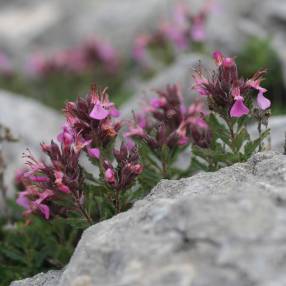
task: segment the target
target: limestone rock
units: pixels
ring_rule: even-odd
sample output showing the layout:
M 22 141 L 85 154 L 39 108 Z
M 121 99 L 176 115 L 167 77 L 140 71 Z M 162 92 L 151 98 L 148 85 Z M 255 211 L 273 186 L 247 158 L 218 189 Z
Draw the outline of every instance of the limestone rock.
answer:
M 286 284 L 286 226 L 286 156 L 273 152 L 257 154 L 246 163 L 234 165 L 214 173 L 201 173 L 190 178 L 174 181 L 165 180 L 159 183 L 145 199 L 138 201 L 132 209 L 91 227 L 85 231 L 69 263 L 58 281 L 50 286 L 70 286 L 88 285 L 107 286 L 151 285 L 190 286 L 250 286 L 270 286 Z M 36 276 L 30 285 L 47 285 L 45 284 L 33 284 Z M 19 281 L 17 286 L 27 285 Z
M 38 274 L 32 278 L 28 278 L 23 280 L 20 282 L 15 282 L 11 283 L 11 286 L 39 286 L 37 285 L 46 286 L 51 286 L 58 285 L 59 280 L 61 272 L 62 271 L 50 271 L 44 274 L 45 273 L 42 273 Z

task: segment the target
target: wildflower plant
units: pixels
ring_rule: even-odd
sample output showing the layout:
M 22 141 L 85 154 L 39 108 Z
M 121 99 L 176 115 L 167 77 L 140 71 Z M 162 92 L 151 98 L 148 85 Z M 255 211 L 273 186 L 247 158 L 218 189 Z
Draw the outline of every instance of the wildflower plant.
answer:
M 194 160 L 198 162 L 198 157 L 207 162 L 207 169 L 215 170 L 223 166 L 246 160 L 256 151 L 261 151 L 265 148 L 263 141 L 269 134 L 270 130 L 267 128 L 270 111 L 271 101 L 265 97 L 266 89 L 261 86 L 262 82 L 267 71 L 263 70 L 258 71 L 249 79 L 245 79 L 240 77 L 238 69 L 234 59 L 229 57 L 225 57 L 221 52 L 217 51 L 212 54 L 217 68 L 212 72 L 204 71 L 200 65 L 195 69 L 194 78 L 195 83 L 193 87 L 199 94 L 200 96 L 205 98 L 210 112 L 206 119 L 210 129 L 212 139 L 209 148 L 205 149 L 196 146 L 193 148 Z M 253 140 L 247 130 L 247 124 L 257 121 L 258 137 Z
M 27 159 L 26 169 L 21 175 L 20 182 L 24 189 L 18 194 L 17 203 L 25 208 L 24 215 L 28 218 L 32 213 L 49 220 L 60 217 L 79 227 L 90 225 L 102 218 L 97 209 L 97 197 L 100 197 L 100 204 L 106 204 L 111 212 L 109 216 L 126 208 L 129 202 L 121 203 L 121 199 L 136 183 L 136 179 L 143 169 L 139 159 L 139 155 L 135 145 L 129 150 L 123 141 L 119 152 L 115 147 L 115 143 L 121 123 L 112 119 L 120 114 L 114 104 L 110 102 L 106 90 L 100 90 L 93 86 L 86 98 L 80 98 L 75 102 L 68 102 L 65 107 L 66 122 L 57 137 L 57 142 L 53 141 L 49 144 L 41 144 L 42 151 L 50 161 L 38 160 L 30 153 L 24 155 Z M 89 158 L 96 168 L 99 174 L 96 178 L 84 170 L 80 164 L 80 157 L 83 153 Z
M 138 114 L 134 113 L 133 120 L 130 121 L 128 130 L 125 134 L 126 137 L 140 144 L 142 153 L 144 154 L 143 158 L 150 171 L 148 175 L 152 177 L 156 174 L 158 178 L 177 178 L 181 176 L 180 170 L 175 165 L 179 156 L 185 150 L 192 144 L 203 146 L 208 145 L 209 137 L 209 132 L 208 127 L 204 119 L 204 108 L 202 102 L 196 102 L 187 107 L 183 99 L 180 89 L 178 85 L 170 85 L 164 90 L 157 91 L 157 96 L 151 100 L 142 114 Z

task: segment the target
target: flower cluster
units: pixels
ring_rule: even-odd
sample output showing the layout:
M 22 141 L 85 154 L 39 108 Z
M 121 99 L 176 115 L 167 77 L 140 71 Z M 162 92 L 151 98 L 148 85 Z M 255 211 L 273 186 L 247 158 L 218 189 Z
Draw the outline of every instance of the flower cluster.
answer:
M 171 46 L 175 52 L 178 51 L 183 51 L 190 48 L 191 43 L 203 43 L 206 38 L 206 24 L 207 18 L 213 6 L 213 0 L 208 0 L 202 8 L 196 15 L 192 15 L 188 6 L 184 3 L 179 3 L 175 8 L 171 21 L 166 21 L 162 22 L 157 30 L 152 34 L 140 34 L 135 40 L 133 51 L 133 59 L 144 67 L 148 67 L 148 62 L 150 62 L 150 53 L 147 51 L 155 46 L 164 47 Z
M 124 208 L 126 203 L 121 203 L 121 195 L 123 195 L 125 191 L 132 187 L 135 182 L 136 178 L 143 172 L 143 166 L 139 160 L 139 154 L 136 146 L 129 148 L 128 145 L 122 142 L 119 150 L 113 148 L 113 155 L 115 159 L 116 163 L 115 164 L 109 160 L 103 160 L 104 180 L 108 187 L 114 190 L 114 195 L 112 200 L 116 213 L 119 213 Z
M 61 51 L 50 57 L 46 57 L 41 54 L 36 54 L 31 57 L 27 63 L 26 70 L 29 74 L 39 76 L 46 76 L 55 72 L 65 72 L 75 74 L 80 74 L 90 70 L 94 70 L 98 65 L 107 72 L 112 74 L 118 71 L 119 61 L 117 53 L 111 45 L 103 40 L 93 39 L 85 42 L 78 47 L 68 49 Z
M 139 155 L 136 146 L 133 146 L 130 150 L 125 143 L 122 143 L 119 150 L 114 149 L 113 154 L 116 160 L 117 165 L 115 169 L 112 164 L 109 160 L 105 160 L 103 165 L 105 170 L 104 174 L 104 178 L 107 183 L 113 188 L 118 191 L 121 191 L 129 187 L 134 181 L 135 177 L 142 173 L 143 169 L 143 165 L 139 161 Z
M 102 90 L 97 89 L 94 84 L 86 98 L 80 98 L 75 102 L 68 102 L 65 107 L 64 111 L 66 116 L 67 122 L 62 131 L 60 137 L 67 140 L 72 140 L 75 133 L 77 136 L 77 141 L 76 146 L 85 147 L 85 149 L 91 157 L 99 158 L 100 154 L 100 148 L 104 148 L 115 139 L 121 126 L 120 122 L 113 122 L 112 117 L 119 117 L 119 112 L 113 103 L 109 101 L 108 95 L 106 89 Z
M 133 184 L 144 168 L 139 161 L 139 156 L 136 145 L 129 149 L 123 142 L 119 151 L 114 148 L 114 143 L 121 125 L 121 122 L 113 122 L 113 117 L 118 117 L 119 113 L 114 104 L 109 101 L 106 89 L 100 91 L 94 84 L 86 98 L 80 98 L 75 102 L 68 102 L 65 108 L 66 122 L 57 137 L 58 143 L 52 141 L 50 145 L 42 144 L 42 151 L 49 159 L 49 164 L 42 160 L 38 161 L 29 152 L 26 156 L 27 160 L 27 168 L 17 175 L 17 184 L 21 190 L 16 202 L 27 210 L 23 213 L 27 216 L 31 214 L 37 214 L 47 219 L 51 219 L 57 216 L 67 217 L 70 212 L 78 212 L 90 225 L 94 220 L 86 205 L 86 197 L 84 186 L 86 179 L 84 170 L 79 164 L 80 155 L 84 151 L 89 157 L 97 159 L 92 161 L 99 170 L 99 178 L 104 178 L 103 182 L 99 179 L 95 182 L 102 182 L 98 185 L 104 190 L 108 187 L 111 192 L 107 198 L 114 197 L 111 201 L 115 206 L 114 210 L 120 211 L 120 194 L 126 192 Z M 107 152 L 108 145 L 113 151 L 113 155 Z M 112 167 L 115 160 L 117 162 L 116 167 Z
M 26 153 L 27 163 L 27 169 L 22 172 L 17 181 L 21 184 L 24 190 L 20 192 L 16 202 L 27 210 L 23 213 L 27 216 L 33 213 L 42 215 L 46 220 L 56 215 L 67 216 L 67 212 L 77 208 L 81 210 L 84 198 L 82 187 L 83 179 L 81 170 L 78 162 L 80 153 L 73 144 L 68 144 L 66 140 L 59 144 L 52 141 L 50 145 L 44 144 L 41 145 L 43 153 L 48 157 L 50 162 L 39 161 L 34 158 L 31 153 Z M 69 210 L 65 207 L 64 207 L 59 203 L 67 200 L 68 199 L 72 200 Z
M 129 129 L 125 134 L 126 137 L 133 138 L 139 138 L 146 142 L 151 149 L 159 149 L 166 145 L 171 149 L 176 147 L 188 145 L 192 141 L 199 144 L 202 138 L 198 135 L 208 134 L 208 127 L 203 117 L 204 117 L 205 113 L 202 102 L 195 102 L 187 108 L 183 101 L 180 89 L 177 85 L 167 86 L 166 90 L 157 91 L 158 96 L 150 100 L 150 104 L 146 109 L 144 114 L 134 114 L 134 120 L 129 123 Z
M 269 108 L 271 104 L 269 100 L 264 95 L 267 90 L 260 85 L 261 82 L 265 74 L 265 70 L 258 71 L 252 78 L 245 80 L 239 76 L 238 69 L 234 59 L 229 57 L 225 57 L 221 52 L 217 51 L 212 54 L 218 68 L 207 78 L 204 74 L 202 69 L 199 65 L 194 75 L 194 82 L 195 80 L 194 89 L 202 96 L 206 96 L 208 99 L 209 109 L 225 116 L 225 112 L 232 117 L 240 117 L 249 114 L 250 110 L 249 111 L 250 106 L 247 106 L 247 102 L 251 101 L 252 91 L 253 90 L 259 91 L 256 100 L 256 104 L 260 109 L 265 110 Z

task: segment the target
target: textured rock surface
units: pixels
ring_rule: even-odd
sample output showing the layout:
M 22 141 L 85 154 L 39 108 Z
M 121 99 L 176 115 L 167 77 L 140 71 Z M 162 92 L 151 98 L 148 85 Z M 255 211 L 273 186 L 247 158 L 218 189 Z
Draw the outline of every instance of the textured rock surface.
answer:
M 48 142 L 57 135 L 63 122 L 63 118 L 56 112 L 33 100 L 5 91 L 0 91 L 0 122 L 11 129 L 12 133 L 20 140 L 16 143 L 4 144 L 4 153 L 8 168 L 5 178 L 6 180 L 6 184 L 9 188 L 10 195 L 13 187 L 12 181 L 14 177 L 16 169 L 23 166 L 24 161 L 22 158 L 22 154 L 27 148 L 36 153 L 39 149 L 39 144 L 44 141 Z
M 51 286 L 58 285 L 59 279 L 62 272 L 60 271 L 50 271 L 44 274 L 45 273 L 42 273 L 38 274 L 32 278 L 28 278 L 20 282 L 16 282 L 18 281 L 12 283 L 11 286 L 24 286 L 22 285 L 31 286 L 40 286 L 38 285 L 45 286 Z
M 144 200 L 137 202 L 132 209 L 113 218 L 91 227 L 85 231 L 70 262 L 57 282 L 48 285 L 43 275 L 40 283 L 33 284 L 37 276 L 27 284 L 25 280 L 12 285 L 22 286 L 27 285 L 58 286 L 117 286 L 142 285 L 211 286 L 263 286 L 286 285 L 286 157 L 273 152 L 256 154 L 248 163 L 234 165 L 214 173 L 202 173 L 190 178 L 177 181 L 162 181 Z

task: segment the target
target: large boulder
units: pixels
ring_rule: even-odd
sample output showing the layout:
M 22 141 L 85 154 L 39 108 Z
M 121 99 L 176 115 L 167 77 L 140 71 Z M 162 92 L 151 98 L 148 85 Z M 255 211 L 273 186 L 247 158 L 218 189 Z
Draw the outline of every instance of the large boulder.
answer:
M 38 275 L 31 279 L 12 283 L 11 286 L 41 285 L 46 286 L 124 286 L 139 285 L 201 286 L 250 286 L 263 286 L 286 285 L 286 227 L 285 223 L 286 213 L 285 205 L 286 201 L 286 156 L 277 153 L 269 152 L 257 154 L 246 163 L 234 165 L 214 173 L 201 173 L 190 178 L 174 181 L 162 180 L 145 199 L 138 201 L 132 209 L 91 227 L 85 231 L 69 263 L 60 276 L 52 283 L 48 278 L 51 273 Z

